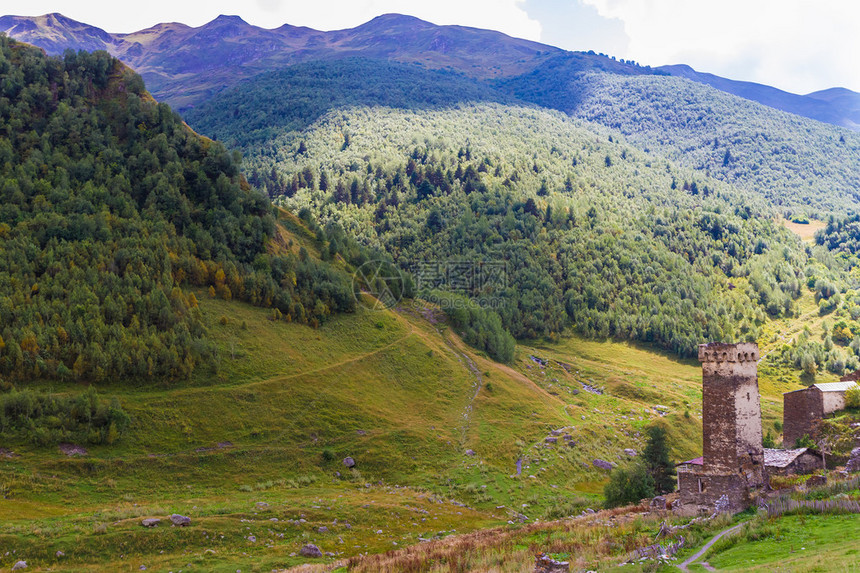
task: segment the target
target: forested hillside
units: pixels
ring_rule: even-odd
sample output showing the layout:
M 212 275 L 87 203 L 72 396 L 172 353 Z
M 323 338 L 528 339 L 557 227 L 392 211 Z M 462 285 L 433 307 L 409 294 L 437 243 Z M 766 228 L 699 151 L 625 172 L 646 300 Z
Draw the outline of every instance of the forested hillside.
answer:
M 767 107 L 682 78 L 589 73 L 572 80 L 565 91 L 553 90 L 537 93 L 527 84 L 506 84 L 515 94 L 620 131 L 635 145 L 762 196 L 786 213 L 805 212 L 820 215 L 858 210 L 860 200 L 860 134 Z
M 263 153 L 274 157 L 280 150 L 275 140 L 284 133 L 304 129 L 330 110 L 355 105 L 371 105 L 401 108 L 429 108 L 454 105 L 459 102 L 486 101 L 504 102 L 513 99 L 483 83 L 456 72 L 427 70 L 417 65 L 362 58 L 350 58 L 345 60 L 319 61 L 295 65 L 282 70 L 260 75 L 246 85 L 228 90 L 216 98 L 185 113 L 186 120 L 202 133 L 213 134 L 227 146 L 240 148 L 256 155 Z
M 157 104 L 145 91 L 140 77 L 104 52 L 67 54 L 62 59 L 46 57 L 41 50 L 0 37 L 0 367 L 0 374 L 15 379 L 46 378 L 100 380 L 145 377 L 172 379 L 187 377 L 197 365 L 209 362 L 212 354 L 196 309 L 198 299 L 191 287 L 203 287 L 203 295 L 245 300 L 261 306 L 272 306 L 292 321 L 316 323 L 332 313 L 351 310 L 354 302 L 347 275 L 306 256 L 266 248 L 276 225 L 268 199 L 245 183 L 236 157 L 221 146 L 192 132 L 165 104 Z
M 435 261 L 505 262 L 506 283 L 465 288 L 467 294 L 495 308 L 507 328 L 517 337 L 556 336 L 569 326 L 584 334 L 649 341 L 689 356 L 702 339 L 754 339 L 766 315 L 790 314 L 804 279 L 801 269 L 806 255 L 792 237 L 771 219 L 766 204 L 748 200 L 723 185 L 639 152 L 608 133 L 597 133 L 557 113 L 495 104 L 474 104 L 434 110 L 397 110 L 386 108 L 354 108 L 328 113 L 306 132 L 287 133 L 276 139 L 278 176 L 287 177 L 285 204 L 295 209 L 309 208 L 324 221 L 336 220 L 368 244 L 390 252 L 402 267 L 421 273 L 419 264 Z M 266 175 L 274 163 L 262 155 L 249 161 L 251 167 Z

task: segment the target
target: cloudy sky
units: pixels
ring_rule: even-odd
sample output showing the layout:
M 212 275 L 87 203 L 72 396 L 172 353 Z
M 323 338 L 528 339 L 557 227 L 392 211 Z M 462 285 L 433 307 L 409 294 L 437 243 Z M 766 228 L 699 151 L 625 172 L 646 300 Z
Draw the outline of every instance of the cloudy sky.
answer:
M 860 2 L 853 0 L 242 0 L 210 0 L 204 1 L 148 0 L 131 4 L 134 10 L 122 10 L 125 4 L 111 0 L 0 0 L 0 14 L 36 15 L 55 11 L 113 32 L 130 32 L 164 21 L 179 21 L 196 27 L 221 14 L 237 14 L 252 24 L 272 29 L 286 23 L 328 30 L 353 27 L 387 11 L 408 14 L 439 24 L 457 24 L 487 28 L 573 50 L 593 50 L 650 65 L 686 63 L 698 70 L 736 79 L 756 81 L 800 94 L 840 85 L 860 92 L 860 66 L 855 61 L 860 52 Z

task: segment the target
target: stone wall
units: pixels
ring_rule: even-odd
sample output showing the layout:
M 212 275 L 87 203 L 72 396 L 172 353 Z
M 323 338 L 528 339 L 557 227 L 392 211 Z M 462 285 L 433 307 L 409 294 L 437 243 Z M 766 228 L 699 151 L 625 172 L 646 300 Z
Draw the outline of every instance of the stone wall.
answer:
M 829 391 L 827 392 L 821 392 L 822 396 L 823 413 L 826 415 L 837 411 L 845 409 L 845 392 L 841 391 Z
M 813 386 L 807 389 L 784 393 L 783 436 L 783 447 L 787 449 L 795 447 L 796 441 L 805 435 L 813 436 L 817 422 L 824 416 L 822 392 Z
M 686 515 L 692 515 L 704 513 L 709 514 L 719 511 L 725 511 L 735 513 L 745 509 L 750 505 L 749 488 L 744 478 L 736 474 L 711 474 L 691 472 L 679 472 L 678 476 L 679 486 L 679 504 L 672 506 L 680 513 Z
M 792 475 L 803 475 L 810 474 L 820 469 L 824 469 L 824 461 L 822 455 L 810 451 L 806 451 L 795 459 L 787 466 L 784 468 L 767 467 L 768 475 L 779 475 L 783 476 Z

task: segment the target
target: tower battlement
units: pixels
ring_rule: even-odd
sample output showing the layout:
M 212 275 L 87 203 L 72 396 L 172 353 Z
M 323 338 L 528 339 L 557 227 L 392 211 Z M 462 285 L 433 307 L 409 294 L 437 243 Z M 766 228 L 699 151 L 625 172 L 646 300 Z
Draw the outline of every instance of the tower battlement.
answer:
M 752 343 L 726 344 L 725 343 L 711 343 L 698 345 L 698 360 L 703 363 L 734 363 L 757 362 L 759 358 L 758 344 Z

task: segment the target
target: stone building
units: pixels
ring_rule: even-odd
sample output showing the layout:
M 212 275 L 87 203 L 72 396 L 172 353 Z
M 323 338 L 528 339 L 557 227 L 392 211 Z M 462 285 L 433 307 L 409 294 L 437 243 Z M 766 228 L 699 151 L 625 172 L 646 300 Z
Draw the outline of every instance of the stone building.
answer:
M 764 465 L 767 476 L 779 475 L 784 476 L 809 474 L 824 467 L 824 460 L 821 453 L 811 448 L 802 448 L 785 450 L 764 448 Z M 696 472 L 701 473 L 703 466 L 703 457 L 700 457 L 681 462 L 675 466 L 679 476 L 684 472 Z
M 807 388 L 790 392 L 784 394 L 783 435 L 783 444 L 787 447 L 793 447 L 799 439 L 806 435 L 814 438 L 815 430 L 818 423 L 825 415 L 841 410 L 845 408 L 845 392 L 856 384 L 853 380 L 833 383 L 823 383 L 815 384 Z
M 824 459 L 821 453 L 811 448 L 786 449 L 772 449 L 764 448 L 764 454 L 765 466 L 768 476 L 779 475 L 783 476 L 792 475 L 801 475 L 810 474 L 817 470 L 824 468 Z
M 762 441 L 761 415 L 757 373 L 758 347 L 753 343 L 728 344 L 711 343 L 699 345 L 699 358 L 703 368 L 703 452 L 701 470 L 694 464 L 687 464 L 679 469 L 678 475 L 680 510 L 688 514 L 716 511 L 741 511 L 750 504 L 750 490 L 764 486 L 767 482 Z

